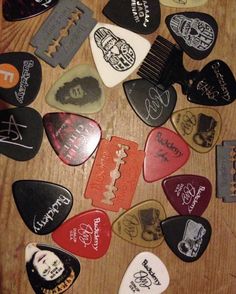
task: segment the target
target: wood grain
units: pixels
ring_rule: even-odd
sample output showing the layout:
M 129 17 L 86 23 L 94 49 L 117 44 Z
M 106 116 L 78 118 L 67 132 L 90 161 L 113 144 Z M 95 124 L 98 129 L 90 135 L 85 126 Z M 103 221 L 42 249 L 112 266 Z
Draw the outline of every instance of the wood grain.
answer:
M 24 250 L 27 243 L 34 242 L 53 244 L 51 236 L 36 236 L 27 229 L 18 213 L 13 199 L 11 187 L 14 181 L 24 179 L 36 179 L 54 182 L 66 187 L 74 194 L 74 205 L 69 217 L 92 208 L 90 201 L 84 199 L 83 195 L 94 158 L 94 154 L 84 165 L 77 167 L 68 167 L 60 161 L 52 149 L 45 134 L 41 148 L 36 158 L 26 162 L 17 162 L 0 155 L 0 294 L 24 294 L 33 293 L 26 274 L 24 256 Z M 213 232 L 211 241 L 207 250 L 199 260 L 193 263 L 184 263 L 173 254 L 165 243 L 151 251 L 161 258 L 168 268 L 170 276 L 170 284 L 166 294 L 231 294 L 236 292 L 236 204 L 225 204 L 215 198 L 215 149 L 205 155 L 192 151 L 190 159 L 186 165 L 174 174 L 191 173 L 208 177 L 213 184 L 213 196 L 209 206 L 203 216 L 211 222 Z M 74 285 L 67 293 L 72 294 L 82 293 L 87 294 L 116 294 L 122 277 L 129 263 L 136 254 L 147 249 L 129 244 L 113 234 L 109 251 L 103 258 L 96 260 L 91 260 L 80 258 L 82 269 L 81 273 Z M 112 89 L 105 88 L 107 100 L 106 104 L 102 111 L 90 116 L 101 124 L 104 138 L 113 135 L 136 141 L 143 150 L 146 138 L 151 129 L 139 120 L 128 104 L 121 83 Z M 184 62 L 187 69 L 201 68 L 210 60 L 223 59 L 236 74 L 236 63 L 234 57 L 236 49 L 236 0 L 209 0 L 208 4 L 194 10 L 211 14 L 217 20 L 219 27 L 219 33 L 216 45 L 209 57 L 201 61 L 195 61 L 185 55 Z M 0 52 L 23 51 L 33 52 L 34 50 L 28 43 L 50 12 L 47 12 L 34 18 L 18 22 L 5 22 L 1 16 Z M 87 39 L 71 62 L 67 69 L 53 68 L 41 61 L 43 72 L 43 82 L 37 99 L 30 105 L 43 115 L 57 110 L 45 104 L 45 96 L 52 84 L 67 70 L 78 64 L 94 64 L 88 41 Z M 133 204 L 152 198 L 161 202 L 164 206 L 168 217 L 177 214 L 164 196 L 160 181 L 148 185 L 140 176 L 134 199 Z M 223 119 L 222 133 L 219 142 L 225 139 L 235 139 L 236 108 L 235 103 L 228 106 L 217 108 Z M 155 39 L 158 33 L 172 41 L 164 21 L 166 16 L 179 10 L 161 6 L 161 24 L 156 32 L 144 37 L 151 41 Z M 107 0 L 87 0 L 83 2 L 94 10 L 94 15 L 98 21 L 111 23 L 101 12 Z M 192 106 L 181 93 L 179 86 L 174 86 L 178 92 L 178 98 L 176 110 Z M 107 212 L 111 221 L 116 219 L 120 213 Z M 169 121 L 164 126 L 173 129 Z M 135 72 L 128 79 L 137 78 Z

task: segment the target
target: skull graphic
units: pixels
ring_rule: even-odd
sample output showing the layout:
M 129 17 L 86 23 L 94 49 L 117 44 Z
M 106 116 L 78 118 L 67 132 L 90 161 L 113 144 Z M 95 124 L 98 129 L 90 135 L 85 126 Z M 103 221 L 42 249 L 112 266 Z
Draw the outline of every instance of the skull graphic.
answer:
M 115 70 L 120 71 L 125 71 L 132 67 L 134 65 L 136 56 L 134 51 L 130 45 L 124 40 L 119 38 L 115 35 L 114 35 L 112 31 L 104 27 L 101 27 L 95 31 L 94 36 L 95 41 L 98 47 L 102 50 L 105 61 L 109 63 Z
M 215 39 L 215 35 L 213 30 L 211 26 L 207 23 L 197 18 L 189 18 L 185 16 L 180 14 L 181 15 L 175 15 L 171 18 L 170 22 L 170 26 L 173 32 L 178 36 L 184 39 L 185 43 L 189 46 L 194 48 L 200 51 L 208 50 L 212 45 L 213 44 Z

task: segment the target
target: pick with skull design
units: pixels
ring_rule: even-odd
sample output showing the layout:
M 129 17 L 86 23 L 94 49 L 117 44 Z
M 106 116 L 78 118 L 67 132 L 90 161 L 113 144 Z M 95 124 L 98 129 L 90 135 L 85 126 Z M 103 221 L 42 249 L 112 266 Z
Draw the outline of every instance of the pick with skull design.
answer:
M 173 37 L 182 49 L 192 58 L 197 60 L 206 58 L 211 52 L 216 42 L 218 33 L 218 27 L 217 23 L 214 18 L 210 15 L 205 13 L 195 12 L 182 12 L 167 16 L 166 20 L 165 20 L 169 30 Z
M 129 76 L 141 63 L 150 49 L 151 46 L 149 41 L 135 33 L 123 28 L 113 25 L 101 23 L 98 23 L 94 28 L 90 34 L 90 43 L 93 56 L 97 69 L 104 83 L 108 87 L 113 87 L 121 82 Z

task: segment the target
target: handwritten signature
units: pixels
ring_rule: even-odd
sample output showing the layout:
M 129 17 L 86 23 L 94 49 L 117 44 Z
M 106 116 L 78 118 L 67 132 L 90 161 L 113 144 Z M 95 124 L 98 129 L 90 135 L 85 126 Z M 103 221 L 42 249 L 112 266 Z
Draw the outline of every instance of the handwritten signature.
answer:
M 139 285 L 139 287 L 151 289 L 149 288 L 153 285 L 152 284 L 151 280 L 148 277 L 148 273 L 144 271 L 142 271 L 142 270 L 138 272 L 133 275 L 134 279 L 134 282 Z
M 183 132 L 183 135 L 190 135 L 192 133 L 193 129 L 193 127 L 197 124 L 197 120 L 195 115 L 189 111 L 185 111 L 187 112 L 183 115 L 183 118 L 181 124 L 181 128 Z
M 79 239 L 83 244 L 85 248 L 86 247 L 89 246 L 92 242 L 93 229 L 92 228 L 89 224 L 81 223 L 78 229 Z
M 53 1 L 51 0 L 35 0 L 35 2 L 39 3 L 43 6 L 47 8 L 48 7 L 49 7 L 48 3 L 49 4 Z M 45 1 L 45 3 L 40 3 L 44 1 Z
M 124 232 L 129 236 L 131 240 L 137 236 L 138 234 L 138 228 L 139 222 L 136 216 L 134 215 L 126 215 L 123 220 L 123 224 L 125 228 L 124 227 Z

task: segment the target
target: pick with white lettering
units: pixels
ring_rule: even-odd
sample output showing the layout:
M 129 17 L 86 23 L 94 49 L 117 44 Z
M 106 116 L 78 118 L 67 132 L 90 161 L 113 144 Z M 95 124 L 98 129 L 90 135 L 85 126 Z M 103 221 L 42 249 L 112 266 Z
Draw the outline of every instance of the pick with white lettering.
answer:
M 104 211 L 96 209 L 93 209 L 79 214 L 71 218 L 62 224 L 57 230 L 52 233 L 52 238 L 58 245 L 76 255 L 87 258 L 92 259 L 97 259 L 105 255 L 110 246 L 111 234 L 111 226 L 108 215 Z
M 51 233 L 54 230 L 62 223 L 69 213 L 72 207 L 73 201 L 73 197 L 69 190 L 59 185 L 52 183 L 42 181 L 34 180 L 21 180 L 13 183 L 12 188 L 14 199 L 19 212 L 24 222 L 29 229 L 34 233 L 39 235 L 43 235 Z
M 55 293 L 63 293 L 69 289 L 73 284 L 77 278 L 80 273 L 81 266 L 79 261 L 72 255 L 65 251 L 50 245 L 33 243 L 29 243 L 25 249 L 25 254 L 26 268 L 29 280 L 31 285 L 36 294 Z
M 176 105 L 177 95 L 175 90 L 172 86 L 166 90 L 162 90 L 158 88 L 146 80 L 142 79 L 138 79 L 134 80 L 130 80 L 123 83 L 124 90 L 127 98 L 132 108 L 141 120 L 148 125 L 152 127 L 157 127 L 162 125 L 168 120 L 172 113 Z
M 209 222 L 204 218 L 197 216 L 174 216 L 167 219 L 161 222 L 161 225 L 165 240 L 167 244 L 176 256 L 177 256 L 183 261 L 187 262 L 191 262 L 195 261 L 200 258 L 206 249 L 210 240 L 211 236 L 211 226 Z
M 142 252 L 135 256 L 135 257 L 129 265 L 123 277 L 119 290 L 118 294 L 131 294 L 135 293 L 146 294 L 159 294 L 164 292 L 167 288 L 170 280 L 168 271 L 165 265 L 159 257 L 150 252 Z
M 13 105 L 22 107 L 27 105 L 33 102 L 37 95 L 39 91 L 42 79 L 42 72 L 40 63 L 36 57 L 30 53 L 26 52 L 10 52 L 0 54 L 0 98 L 6 102 Z
M 212 186 L 210 182 L 206 177 L 195 175 L 188 175 L 180 175 L 174 176 L 167 178 L 162 181 L 162 186 L 167 198 L 171 204 L 178 213 L 182 215 L 194 215 L 201 216 L 206 209 L 210 201 L 212 192 Z
M 57 4 L 58 0 L 17 0 L 13 2 L 13 1 L 9 0 L 5 0 L 4 2 L 3 0 L 3 14 L 4 18 L 8 21 L 18 21 L 33 17 L 45 12 L 52 7 Z
M 110 0 L 106 5 L 102 11 L 105 16 L 112 21 L 118 25 L 139 34 L 151 34 L 159 27 L 161 14 L 159 1 L 153 0 L 140 0 L 142 1 L 133 0 L 129 1 L 125 0 Z

